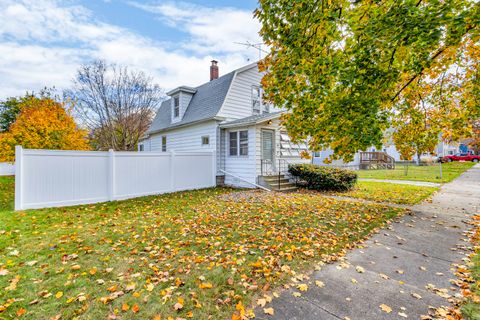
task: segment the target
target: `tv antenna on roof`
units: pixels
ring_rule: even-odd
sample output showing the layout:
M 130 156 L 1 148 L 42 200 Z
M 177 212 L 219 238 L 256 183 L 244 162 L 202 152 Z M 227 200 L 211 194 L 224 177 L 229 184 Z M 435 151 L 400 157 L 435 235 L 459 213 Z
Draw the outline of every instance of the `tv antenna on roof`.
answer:
M 262 58 L 262 52 L 268 54 L 268 51 L 262 49 L 263 43 L 252 43 L 248 41 L 247 41 L 243 43 L 241 42 L 235 42 L 233 43 L 238 44 L 244 46 L 248 48 L 253 48 L 257 50 L 258 50 L 259 58 L 260 61 Z

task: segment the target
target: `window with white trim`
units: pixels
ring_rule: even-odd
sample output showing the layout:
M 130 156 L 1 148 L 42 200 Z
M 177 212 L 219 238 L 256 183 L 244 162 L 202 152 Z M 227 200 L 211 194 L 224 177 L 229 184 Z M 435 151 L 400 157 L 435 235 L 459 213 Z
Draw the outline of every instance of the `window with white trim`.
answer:
M 209 140 L 209 136 L 202 136 L 201 138 L 201 142 L 202 146 L 204 145 L 208 145 L 210 144 Z
M 140 152 L 144 151 L 144 145 L 143 144 L 139 144 L 139 150 Z
M 305 143 L 296 144 L 292 142 L 290 137 L 288 136 L 287 132 L 280 132 L 280 150 L 281 156 L 286 157 L 299 157 L 301 151 L 308 150 L 307 144 Z
M 162 152 L 166 152 L 167 150 L 167 136 L 162 136 Z
M 248 132 L 247 130 L 244 130 L 240 131 L 235 131 L 229 132 L 229 155 L 232 156 L 248 156 Z
M 259 86 L 255 86 L 255 85 L 251 87 L 252 105 L 253 114 L 255 115 L 257 114 L 261 114 L 262 110 L 261 109 L 261 90 Z
M 178 118 L 180 114 L 180 109 L 179 96 L 175 96 L 177 97 L 174 97 L 174 118 Z

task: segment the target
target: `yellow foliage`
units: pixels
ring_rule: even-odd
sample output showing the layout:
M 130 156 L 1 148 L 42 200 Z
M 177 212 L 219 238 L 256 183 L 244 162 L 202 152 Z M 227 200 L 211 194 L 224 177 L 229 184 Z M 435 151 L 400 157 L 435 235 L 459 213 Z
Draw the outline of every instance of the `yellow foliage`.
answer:
M 7 162 L 13 162 L 15 159 L 15 146 L 20 145 L 25 148 L 34 149 L 80 150 L 90 150 L 87 137 L 87 131 L 78 128 L 73 118 L 64 107 L 64 105 L 49 98 L 40 98 L 33 97 L 24 101 L 21 105 L 21 111 L 16 120 L 8 132 L 0 134 L 0 161 Z

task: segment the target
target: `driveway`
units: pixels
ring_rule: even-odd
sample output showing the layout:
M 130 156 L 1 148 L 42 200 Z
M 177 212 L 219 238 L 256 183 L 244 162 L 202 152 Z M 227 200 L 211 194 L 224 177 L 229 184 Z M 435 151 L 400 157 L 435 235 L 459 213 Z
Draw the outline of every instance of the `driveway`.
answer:
M 292 295 L 296 290 L 288 289 L 266 306 L 274 309 L 274 316 L 265 315 L 262 307 L 254 311 L 258 319 L 313 319 L 317 320 L 358 319 L 418 319 L 429 312 L 429 307 L 448 306 L 447 296 L 458 293 L 457 289 L 449 281 L 456 278 L 451 271 L 452 264 L 461 263 L 464 256 L 463 248 L 469 244 L 464 241 L 463 232 L 469 227 L 465 222 L 474 214 L 479 213 L 480 203 L 480 165 L 476 165 L 451 183 L 445 184 L 432 200 L 412 207 L 413 213 L 400 218 L 365 242 L 363 246 L 348 253 L 343 260 L 332 264 L 324 265 L 322 269 L 311 274 L 308 284 L 309 288 L 298 297 Z M 323 282 L 323 287 L 314 284 L 317 280 Z

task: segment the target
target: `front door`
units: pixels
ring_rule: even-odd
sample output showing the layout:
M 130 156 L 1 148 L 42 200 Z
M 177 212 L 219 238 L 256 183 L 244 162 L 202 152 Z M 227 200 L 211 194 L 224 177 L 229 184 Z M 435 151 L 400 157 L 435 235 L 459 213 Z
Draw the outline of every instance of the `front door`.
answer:
M 274 163 L 274 143 L 275 145 L 274 136 L 274 130 L 262 130 L 262 168 L 263 174 L 273 174 L 275 170 Z

